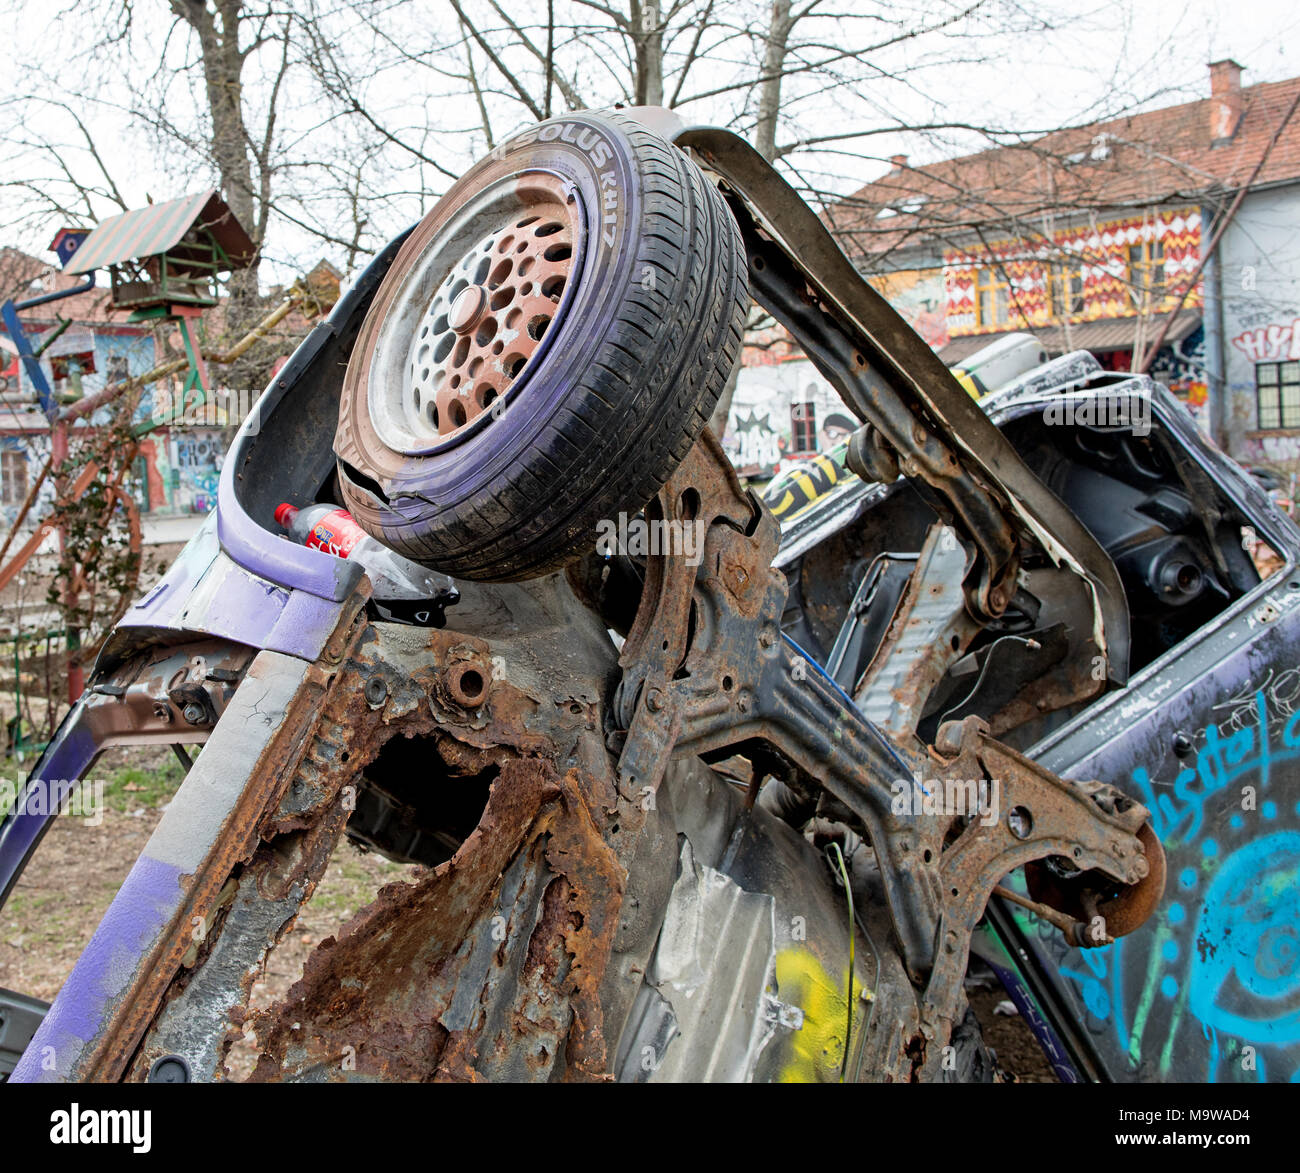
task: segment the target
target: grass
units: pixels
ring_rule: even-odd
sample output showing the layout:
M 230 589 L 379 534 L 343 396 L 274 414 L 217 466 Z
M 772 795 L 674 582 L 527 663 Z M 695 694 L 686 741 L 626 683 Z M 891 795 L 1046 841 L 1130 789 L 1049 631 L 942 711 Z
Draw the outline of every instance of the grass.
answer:
M 122 813 L 142 808 L 157 808 L 170 800 L 183 780 L 183 767 L 168 748 L 163 756 L 157 750 L 149 754 L 155 760 L 112 764 L 103 758 L 93 767 L 89 776 L 90 781 L 103 784 L 103 800 L 106 808 Z M 0 763 L 0 782 L 7 781 L 10 785 L 0 785 L 0 818 L 7 812 L 31 769 L 28 763 L 20 765 L 9 758 Z M 187 747 L 192 756 L 196 757 L 198 747 Z M 139 757 L 142 751 L 134 751 Z

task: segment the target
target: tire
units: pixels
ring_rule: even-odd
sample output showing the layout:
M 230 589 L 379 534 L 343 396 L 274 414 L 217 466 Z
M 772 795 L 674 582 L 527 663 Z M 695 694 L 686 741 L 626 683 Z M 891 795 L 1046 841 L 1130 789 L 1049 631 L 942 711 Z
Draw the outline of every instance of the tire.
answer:
M 637 511 L 653 498 L 702 432 L 738 356 L 748 298 L 746 260 L 738 229 L 716 188 L 687 156 L 631 118 L 615 113 L 583 113 L 541 123 L 473 167 L 412 232 L 377 293 L 345 372 L 335 446 L 345 504 L 365 530 L 406 557 L 459 578 L 492 581 L 525 579 L 553 572 L 595 546 L 598 521 Z

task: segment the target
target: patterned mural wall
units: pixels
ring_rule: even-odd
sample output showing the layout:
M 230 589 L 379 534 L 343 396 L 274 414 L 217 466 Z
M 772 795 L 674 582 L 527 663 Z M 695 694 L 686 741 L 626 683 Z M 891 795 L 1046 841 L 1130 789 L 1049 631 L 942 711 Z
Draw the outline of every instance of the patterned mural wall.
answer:
M 1199 262 L 1202 218 L 1198 209 L 1189 207 L 1081 226 L 1054 234 L 1053 243 L 1013 240 L 993 242 L 988 250 L 946 252 L 943 272 L 947 298 L 947 325 L 953 337 L 1013 329 L 1020 325 L 1050 326 L 1055 323 L 1047 285 L 1049 264 L 1077 258 L 1083 278 L 1083 309 L 1071 319 L 1085 321 L 1137 315 L 1138 310 L 1128 279 L 1128 248 L 1155 240 L 1162 244 L 1167 297 L 1156 309 L 1173 307 Z M 1009 321 L 980 326 L 976 319 L 976 277 L 980 269 L 991 267 L 989 262 L 999 262 L 1010 281 L 1008 296 Z M 1183 304 L 1189 309 L 1201 306 L 1201 291 L 1193 290 Z

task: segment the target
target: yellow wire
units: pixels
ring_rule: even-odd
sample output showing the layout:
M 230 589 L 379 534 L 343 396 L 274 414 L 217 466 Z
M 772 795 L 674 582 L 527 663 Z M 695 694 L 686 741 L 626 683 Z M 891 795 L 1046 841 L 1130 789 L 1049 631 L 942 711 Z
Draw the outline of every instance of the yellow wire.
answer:
M 846 895 L 848 910 L 849 956 L 846 1036 L 841 1064 L 840 1083 L 845 1082 L 852 1030 L 854 996 L 853 992 L 855 955 L 855 921 L 852 891 L 843 855 L 838 843 L 833 841 L 830 845 L 835 855 L 835 862 L 842 880 Z

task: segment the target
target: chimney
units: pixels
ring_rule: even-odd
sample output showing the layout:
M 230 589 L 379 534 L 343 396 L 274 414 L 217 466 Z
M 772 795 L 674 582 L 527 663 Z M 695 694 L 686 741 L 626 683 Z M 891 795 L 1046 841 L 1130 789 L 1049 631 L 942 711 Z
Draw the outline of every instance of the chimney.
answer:
M 1211 146 L 1217 146 L 1230 142 L 1237 131 L 1242 115 L 1241 65 L 1230 58 L 1210 63 L 1211 92 L 1210 111 L 1210 128 Z
M 889 157 L 893 170 L 905 170 L 908 165 L 908 154 L 896 154 Z

